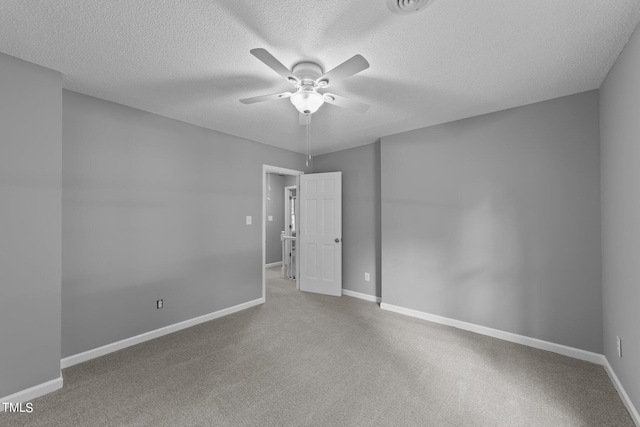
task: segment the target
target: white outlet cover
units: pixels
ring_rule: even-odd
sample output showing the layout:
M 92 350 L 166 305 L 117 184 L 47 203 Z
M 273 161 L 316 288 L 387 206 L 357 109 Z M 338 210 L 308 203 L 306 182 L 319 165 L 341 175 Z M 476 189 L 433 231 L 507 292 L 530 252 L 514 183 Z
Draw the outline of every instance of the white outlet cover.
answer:
M 366 281 L 370 281 L 370 273 L 364 273 L 365 282 Z
M 268 216 L 268 221 L 273 221 L 273 216 Z
M 252 217 L 250 216 L 246 216 L 246 225 L 251 225 L 252 223 Z

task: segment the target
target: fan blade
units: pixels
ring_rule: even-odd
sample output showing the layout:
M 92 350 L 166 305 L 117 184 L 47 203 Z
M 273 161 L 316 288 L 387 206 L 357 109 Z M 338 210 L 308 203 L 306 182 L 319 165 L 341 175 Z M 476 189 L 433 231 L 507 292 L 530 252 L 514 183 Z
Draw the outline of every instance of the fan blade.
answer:
M 323 95 L 325 102 L 343 108 L 358 112 L 359 113 L 364 113 L 368 110 L 370 106 L 368 104 L 357 101 L 352 100 L 338 95 L 328 93 L 324 93 Z
M 325 87 L 332 83 L 332 81 L 340 81 L 360 72 L 368 68 L 369 64 L 365 58 L 358 54 L 349 59 L 326 73 L 317 79 L 316 81 L 321 87 Z M 323 81 L 327 82 L 324 84 L 319 84 Z
M 251 55 L 252 54 L 277 73 L 292 83 L 299 83 L 299 79 L 286 67 L 278 60 L 266 50 L 262 48 L 257 48 L 250 50 Z
M 244 104 L 250 104 L 267 101 L 289 98 L 292 94 L 291 92 L 285 92 L 279 93 L 259 96 L 248 98 L 240 99 L 240 102 Z

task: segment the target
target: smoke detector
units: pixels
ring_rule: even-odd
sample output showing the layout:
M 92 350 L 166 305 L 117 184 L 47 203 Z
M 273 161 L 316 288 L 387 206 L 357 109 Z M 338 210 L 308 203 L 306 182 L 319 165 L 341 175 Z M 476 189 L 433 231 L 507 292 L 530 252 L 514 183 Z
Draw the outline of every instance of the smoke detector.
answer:
M 390 10 L 394 13 L 401 15 L 407 15 L 416 13 L 425 8 L 435 0 L 387 0 L 387 4 Z

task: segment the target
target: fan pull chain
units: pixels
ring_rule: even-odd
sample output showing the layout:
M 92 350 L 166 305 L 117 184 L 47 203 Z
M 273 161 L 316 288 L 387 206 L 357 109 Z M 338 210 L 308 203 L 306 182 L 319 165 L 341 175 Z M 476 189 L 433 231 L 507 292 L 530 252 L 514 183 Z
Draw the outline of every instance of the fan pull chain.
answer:
M 310 166 L 309 165 L 311 161 L 310 146 L 310 130 L 311 118 L 311 114 L 306 114 L 307 127 L 306 138 L 306 147 L 307 155 L 306 166 Z

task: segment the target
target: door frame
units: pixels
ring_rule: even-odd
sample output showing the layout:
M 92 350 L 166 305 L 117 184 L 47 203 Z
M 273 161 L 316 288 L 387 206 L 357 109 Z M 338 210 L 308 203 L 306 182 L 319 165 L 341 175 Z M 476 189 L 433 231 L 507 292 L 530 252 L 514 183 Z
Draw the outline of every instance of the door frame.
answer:
M 266 217 L 267 177 L 267 173 L 276 173 L 284 175 L 297 176 L 304 174 L 304 171 L 289 169 L 271 165 L 263 164 L 262 169 L 262 214 L 261 216 L 262 232 L 262 300 L 266 302 L 266 275 L 265 271 L 266 259 Z M 298 275 L 296 275 L 296 285 L 298 288 Z M 297 181 L 296 187 L 298 187 L 299 178 Z M 299 187 L 296 191 L 299 192 Z M 297 242 L 295 247 L 298 247 Z M 297 237 L 296 242 L 299 241 Z
M 292 191 L 296 191 L 296 197 L 294 203 L 294 211 L 296 215 L 296 228 L 298 225 L 298 221 L 299 221 L 297 209 L 297 196 L 298 184 L 290 186 L 285 186 L 284 189 L 284 227 L 285 235 L 291 236 L 291 232 L 289 228 L 291 220 L 291 215 L 290 217 L 289 211 L 291 208 L 291 204 L 288 197 L 289 197 Z M 283 274 L 284 272 L 285 265 L 284 260 L 284 254 L 283 252 L 282 268 Z M 299 283 L 297 274 L 296 275 L 296 289 L 299 290 Z M 298 262 L 298 257 L 296 257 L 296 274 L 297 272 Z M 297 243 L 297 237 L 296 240 Z
M 290 191 L 294 189 L 296 190 L 296 200 L 297 198 L 297 185 L 295 186 L 285 186 L 284 189 L 285 214 L 285 220 L 284 224 L 285 228 L 285 233 L 287 230 L 288 225 L 289 227 L 290 219 L 291 219 L 287 211 L 290 207 L 290 205 L 288 201 L 288 196 Z M 298 221 L 297 214 L 296 212 L 296 214 L 296 226 Z

